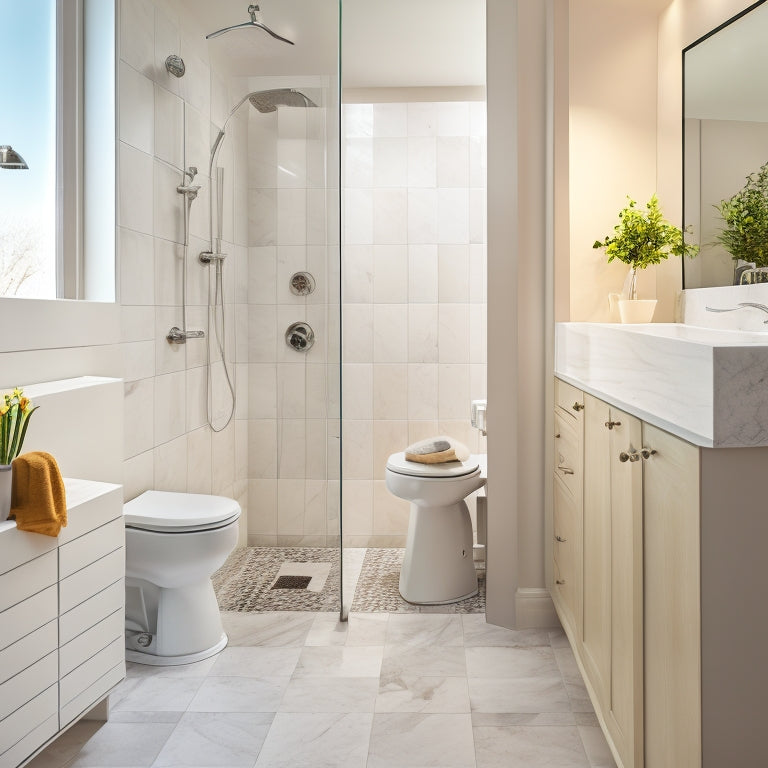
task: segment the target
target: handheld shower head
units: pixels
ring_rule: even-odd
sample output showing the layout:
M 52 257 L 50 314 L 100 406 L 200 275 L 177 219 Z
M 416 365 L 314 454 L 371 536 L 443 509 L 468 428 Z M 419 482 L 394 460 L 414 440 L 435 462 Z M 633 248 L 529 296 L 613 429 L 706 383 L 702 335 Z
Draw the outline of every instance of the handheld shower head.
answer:
M 250 102 L 260 113 L 268 113 L 275 112 L 278 106 L 286 106 L 304 108 L 314 108 L 318 106 L 304 94 L 292 88 L 281 88 L 255 92 L 247 96 Z

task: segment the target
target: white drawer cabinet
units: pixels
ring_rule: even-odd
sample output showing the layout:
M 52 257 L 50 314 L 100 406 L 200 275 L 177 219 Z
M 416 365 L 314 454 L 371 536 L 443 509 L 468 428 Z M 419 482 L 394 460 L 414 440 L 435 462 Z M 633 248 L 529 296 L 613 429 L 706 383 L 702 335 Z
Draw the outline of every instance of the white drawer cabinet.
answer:
M 0 523 L 0 768 L 15 768 L 24 763 L 63 729 L 103 699 L 125 676 L 123 631 L 124 615 L 124 528 L 122 518 L 122 489 L 115 485 L 89 481 L 65 480 L 68 505 L 68 524 L 57 538 L 17 531 L 14 521 Z

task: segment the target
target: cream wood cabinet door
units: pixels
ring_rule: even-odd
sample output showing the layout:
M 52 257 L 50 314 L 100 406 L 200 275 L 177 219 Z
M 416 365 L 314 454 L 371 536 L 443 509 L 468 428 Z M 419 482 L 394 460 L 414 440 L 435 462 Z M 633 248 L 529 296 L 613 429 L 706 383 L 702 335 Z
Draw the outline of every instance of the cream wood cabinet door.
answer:
M 642 424 L 638 419 L 585 394 L 583 553 L 583 619 L 580 629 L 582 661 L 597 701 L 599 715 L 625 768 L 638 768 L 643 765 L 642 608 L 642 463 Z
M 645 690 L 645 768 L 699 768 L 702 764 L 701 737 L 701 692 L 700 679 L 701 657 L 700 568 L 700 468 L 698 448 L 648 424 L 643 424 L 644 445 L 655 452 L 643 462 L 644 522 L 644 630 L 645 652 L 644 678 Z

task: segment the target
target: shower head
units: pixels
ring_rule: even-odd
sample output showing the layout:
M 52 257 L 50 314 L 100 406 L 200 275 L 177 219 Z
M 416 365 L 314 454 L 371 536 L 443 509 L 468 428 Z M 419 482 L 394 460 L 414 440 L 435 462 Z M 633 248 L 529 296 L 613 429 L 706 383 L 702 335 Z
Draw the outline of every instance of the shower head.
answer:
M 28 166 L 23 158 L 9 145 L 2 145 L 0 148 L 0 168 L 17 170 L 15 169 L 28 169 Z
M 305 108 L 313 108 L 318 106 L 304 94 L 294 89 L 286 88 L 261 91 L 252 93 L 247 97 L 251 104 L 261 113 L 268 113 L 275 112 L 278 106 L 285 106 Z

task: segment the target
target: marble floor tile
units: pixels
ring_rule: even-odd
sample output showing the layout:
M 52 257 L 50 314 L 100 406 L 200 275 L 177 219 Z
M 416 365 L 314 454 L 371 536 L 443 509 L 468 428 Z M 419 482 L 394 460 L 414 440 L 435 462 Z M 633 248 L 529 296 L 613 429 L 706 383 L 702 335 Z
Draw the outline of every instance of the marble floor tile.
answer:
M 565 681 L 565 688 L 570 702 L 571 710 L 575 713 L 594 713 L 594 709 L 586 687 L 582 681 L 575 681 L 573 682 Z
M 474 727 L 474 736 L 477 760 L 477 768 L 531 768 L 535 766 L 550 768 L 590 768 L 577 729 L 573 727 L 545 726 L 513 726 L 509 727 Z
M 576 713 L 568 712 L 524 713 L 492 713 L 472 712 L 472 722 L 474 727 L 480 727 L 484 726 L 491 727 L 527 726 L 573 726 L 579 724 Z
M 74 768 L 87 768 L 93 766 L 104 768 L 112 766 L 129 766 L 137 768 L 151 766 L 176 726 L 176 723 L 115 723 L 107 722 L 85 742 L 74 760 L 70 765 Z
M 217 661 L 218 656 L 213 656 L 202 661 L 188 664 L 161 666 L 135 663 L 126 663 L 126 673 L 128 678 L 149 677 L 162 677 L 181 678 L 185 677 L 202 678 L 208 674 Z
M 382 613 L 350 613 L 348 620 L 348 632 L 346 645 L 351 646 L 369 646 L 384 645 L 386 641 L 386 633 L 390 614 Z
M 602 731 L 598 726 L 585 726 L 579 725 L 578 730 L 591 768 L 616 768 L 616 764 L 608 744 Z
M 317 614 L 310 629 L 304 645 L 314 646 L 346 645 L 349 631 L 349 622 L 340 622 L 338 612 L 325 612 Z
M 464 614 L 462 618 L 464 638 L 464 646 L 469 647 L 476 646 L 489 647 L 493 646 L 512 647 L 549 646 L 550 642 L 548 630 L 512 630 L 486 623 L 484 614 Z
M 229 646 L 278 646 L 287 647 L 303 645 L 316 615 L 310 612 L 289 612 L 251 613 L 226 611 L 221 613 L 224 628 L 229 637 Z
M 253 766 L 272 722 L 273 715 L 250 713 L 206 713 L 186 713 L 152 765 L 156 768 L 236 768 Z
M 369 713 L 319 714 L 277 713 L 255 765 L 259 768 L 366 768 L 366 764 L 373 716 Z
M 560 671 L 551 648 L 547 646 L 535 646 L 533 647 L 476 647 L 466 648 L 467 676 L 472 677 L 511 678 L 544 677 L 557 677 Z
M 294 673 L 295 677 L 319 676 L 324 677 L 334 676 L 345 677 L 378 677 L 380 673 L 383 650 L 382 646 L 356 647 L 336 646 L 314 647 L 308 646 L 303 648 Z
M 412 674 L 428 676 L 458 676 L 465 677 L 467 673 L 464 649 L 460 647 L 444 646 L 397 645 L 387 645 L 384 650 L 381 673 L 386 676 Z
M 453 614 L 409 614 L 391 614 L 387 625 L 386 644 L 391 645 L 455 646 L 463 646 L 463 634 L 461 616 Z
M 250 712 L 273 713 L 277 710 L 290 678 L 286 677 L 210 677 L 204 681 L 189 706 L 190 712 Z
M 295 669 L 301 650 L 300 646 L 283 648 L 279 647 L 263 647 L 236 646 L 226 648 L 217 656 L 209 674 L 213 676 L 270 677 L 290 676 Z
M 428 714 L 394 713 L 390 714 L 375 714 L 374 719 L 367 768 L 426 768 L 432 766 L 439 768 L 469 768 L 475 766 L 475 761 L 471 717 L 467 714 Z
M 40 754 L 27 764 L 28 768 L 62 768 L 70 763 L 80 751 L 82 747 L 105 723 L 97 721 L 86 721 L 82 720 L 74 725 L 62 734 Z
M 468 678 L 471 707 L 473 712 L 496 713 L 532 713 L 565 712 L 571 711 L 571 703 L 561 678 L 524 678 L 514 679 Z
M 566 647 L 570 649 L 570 644 L 566 634 L 563 629 L 557 629 L 548 631 L 549 637 L 549 643 L 553 649 Z
M 467 680 L 463 677 L 422 676 L 411 674 L 395 674 L 387 675 L 382 672 L 375 708 L 376 713 L 414 712 L 431 713 L 461 714 L 470 712 L 470 706 Z
M 336 713 L 373 712 L 379 685 L 376 677 L 299 677 L 290 681 L 277 711 L 285 713 Z
M 126 694 L 121 696 L 121 690 L 116 691 L 116 695 L 111 700 L 110 706 L 117 711 L 124 710 L 145 712 L 150 711 L 185 711 L 203 682 L 204 678 L 169 678 L 157 676 L 139 678 L 128 688 Z

